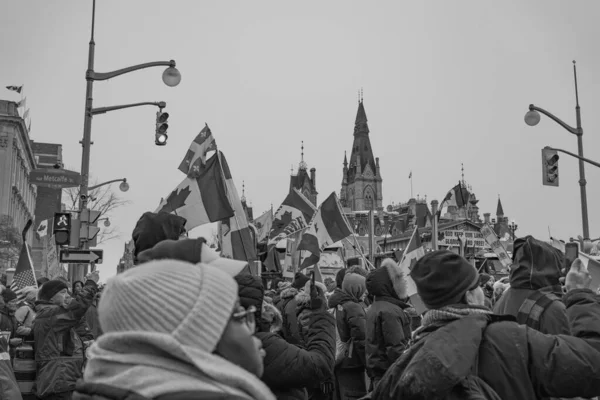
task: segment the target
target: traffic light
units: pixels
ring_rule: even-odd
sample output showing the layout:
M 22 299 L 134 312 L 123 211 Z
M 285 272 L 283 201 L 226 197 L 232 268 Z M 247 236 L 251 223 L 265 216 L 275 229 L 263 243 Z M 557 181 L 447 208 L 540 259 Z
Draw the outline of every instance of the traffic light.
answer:
M 559 175 L 558 164 L 559 156 L 557 153 L 557 151 L 550 148 L 542 148 L 542 159 L 543 185 L 552 186 L 559 187 Z
M 166 145 L 168 137 L 167 133 L 168 125 L 167 121 L 169 117 L 169 114 L 165 112 L 160 111 L 157 112 L 156 123 L 155 144 L 158 146 L 162 146 Z
M 64 246 L 69 244 L 70 239 L 71 223 L 71 213 L 55 213 L 54 217 L 53 230 L 56 245 L 60 246 Z

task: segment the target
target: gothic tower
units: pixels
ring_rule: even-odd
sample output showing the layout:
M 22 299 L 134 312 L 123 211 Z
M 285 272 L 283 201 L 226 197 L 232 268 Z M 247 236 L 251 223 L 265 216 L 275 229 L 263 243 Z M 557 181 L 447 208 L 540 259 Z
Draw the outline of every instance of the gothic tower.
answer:
M 382 209 L 382 179 L 380 174 L 379 159 L 374 157 L 369 137 L 369 131 L 366 114 L 362 97 L 359 100 L 358 109 L 355 122 L 354 135 L 354 140 L 351 152 L 350 161 L 348 162 L 346 153 L 344 157 L 343 177 L 340 198 L 343 206 L 349 208 L 353 211 L 376 210 Z
M 304 160 L 304 146 L 302 141 L 301 154 L 301 158 L 296 175 L 292 173 L 290 179 L 290 192 L 294 189 L 296 189 L 302 193 L 313 205 L 317 206 L 317 199 L 318 193 L 316 189 L 316 168 L 310 168 L 310 174 L 309 176 L 307 163 Z

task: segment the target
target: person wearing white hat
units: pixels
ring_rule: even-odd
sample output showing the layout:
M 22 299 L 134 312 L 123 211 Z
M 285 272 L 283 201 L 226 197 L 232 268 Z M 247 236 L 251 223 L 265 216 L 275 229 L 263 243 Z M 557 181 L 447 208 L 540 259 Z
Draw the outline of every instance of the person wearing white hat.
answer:
M 104 333 L 89 349 L 89 358 L 83 380 L 78 385 L 73 399 L 87 399 L 101 397 L 112 399 L 128 398 L 165 399 L 245 399 L 275 400 L 274 396 L 259 378 L 263 374 L 262 345 L 253 335 L 255 309 L 242 309 L 239 304 L 237 285 L 230 273 L 206 263 L 193 264 L 169 259 L 149 261 L 109 280 L 98 305 L 100 323 Z

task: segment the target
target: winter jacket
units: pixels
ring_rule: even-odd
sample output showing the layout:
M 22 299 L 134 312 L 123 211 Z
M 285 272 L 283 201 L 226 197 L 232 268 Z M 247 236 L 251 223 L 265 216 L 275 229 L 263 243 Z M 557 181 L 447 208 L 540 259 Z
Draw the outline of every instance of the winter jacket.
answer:
M 552 292 L 561 296 L 559 280 L 563 261 L 563 254 L 546 243 L 527 236 L 516 241 L 510 278 L 510 286 L 495 305 L 493 310 L 495 314 L 517 316 L 520 308 L 526 299 L 537 290 Z M 539 318 L 541 332 L 549 334 L 569 334 L 569 324 L 564 303 L 555 300 Z
M 368 274 L 366 286 L 369 293 L 374 296 L 374 302 L 367 312 L 366 318 L 366 361 L 367 373 L 371 379 L 379 380 L 391 365 L 399 358 L 403 351 L 407 348 L 411 333 L 411 318 L 405 310 L 410 307 L 405 301 L 399 300 L 406 297 L 406 285 L 399 295 L 395 289 L 387 267 L 382 267 Z M 404 280 L 403 276 L 397 278 Z
M 17 309 L 15 313 L 15 317 L 17 324 L 17 335 L 22 337 L 26 337 L 26 340 L 33 340 L 33 331 L 32 329 L 36 314 L 34 310 L 36 304 L 32 304 L 25 302 L 22 306 Z
M 473 315 L 441 326 L 433 326 L 428 334 L 412 346 L 410 350 L 392 365 L 373 393 L 372 398 L 378 400 L 405 398 L 441 398 L 459 381 L 470 373 L 477 361 L 478 376 L 495 390 L 501 399 L 537 399 L 547 397 L 593 397 L 600 394 L 600 299 L 586 288 L 570 291 L 564 298 L 573 336 L 563 335 L 547 335 L 516 323 L 511 316 Z M 489 323 L 494 320 L 502 321 Z
M 260 332 L 255 335 L 262 341 L 266 355 L 264 362 L 264 372 L 262 378 L 279 400 L 290 399 L 307 399 L 306 387 L 312 387 L 329 379 L 332 375 L 335 356 L 335 322 L 333 316 L 324 310 L 320 312 L 312 312 L 305 341 L 305 349 L 289 343 L 276 333 Z
M 154 332 L 106 332 L 89 348 L 90 358 L 85 370 L 83 382 L 79 383 L 73 397 L 76 400 L 141 400 L 145 399 L 162 400 L 230 400 L 276 400 L 273 395 L 264 383 L 253 374 L 215 354 L 206 352 L 197 347 L 185 345 L 168 335 Z
M 88 309 L 85 315 L 85 319 L 92 335 L 94 340 L 100 337 L 102 333 L 101 327 L 100 326 L 97 306 L 98 304 L 98 300 L 94 300 Z
M 35 344 L 35 358 L 37 366 L 37 374 L 36 393 L 38 397 L 43 398 L 50 395 L 74 390 L 76 381 L 81 377 L 84 358 L 82 339 L 77 335 L 76 330 L 90 305 L 97 291 L 97 284 L 90 280 L 84 286 L 77 298 L 73 299 L 66 308 L 55 305 L 47 301 L 36 301 L 36 318 L 34 322 L 33 329 Z
M 0 331 L 11 332 L 11 339 L 15 338 L 17 326 L 17 322 L 14 315 L 4 305 L 0 312 Z
M 365 350 L 366 328 L 366 316 L 364 304 L 344 291 L 340 291 L 336 290 L 333 295 L 329 298 L 329 308 L 335 308 L 336 324 L 341 341 L 348 343 L 352 342 L 353 353 L 351 358 L 346 358 L 339 367 L 344 368 L 359 368 L 365 366 Z
M 283 324 L 281 334 L 289 343 L 301 346 L 303 345 L 299 330 L 296 311 L 297 303 L 294 297 L 298 294 L 298 290 L 290 287 L 282 291 L 281 298 L 278 308 L 281 311 L 283 319 Z

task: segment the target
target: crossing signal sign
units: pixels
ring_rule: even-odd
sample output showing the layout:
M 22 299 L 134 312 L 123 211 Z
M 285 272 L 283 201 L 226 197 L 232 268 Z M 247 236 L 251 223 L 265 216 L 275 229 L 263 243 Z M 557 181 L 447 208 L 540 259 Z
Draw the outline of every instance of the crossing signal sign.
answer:
M 71 213 L 55 213 L 53 227 L 53 232 L 55 239 L 56 245 L 63 246 L 68 245 L 70 240 L 71 222 Z
M 542 170 L 543 174 L 542 179 L 543 179 L 542 183 L 546 186 L 550 186 L 559 187 L 559 168 L 558 164 L 559 156 L 556 150 L 547 147 L 542 149 Z

